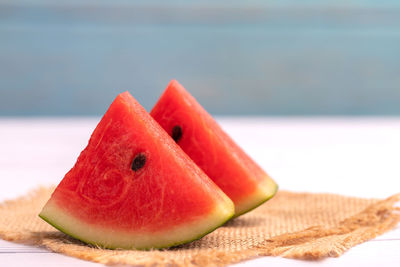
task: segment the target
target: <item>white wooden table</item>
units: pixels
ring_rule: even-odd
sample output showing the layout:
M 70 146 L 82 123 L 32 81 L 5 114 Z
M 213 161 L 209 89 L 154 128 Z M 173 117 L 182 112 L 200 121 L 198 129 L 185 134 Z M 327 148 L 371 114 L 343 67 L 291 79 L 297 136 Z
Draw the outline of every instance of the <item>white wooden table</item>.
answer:
M 400 118 L 251 118 L 217 118 L 226 130 L 256 161 L 260 163 L 279 184 L 281 189 L 297 191 L 326 192 L 338 193 L 353 196 L 382 198 L 400 192 Z M 17 197 L 38 186 L 58 183 L 74 163 L 79 153 L 85 146 L 99 118 L 0 118 L 0 201 Z M 238 264 L 237 266 L 265 266 L 269 264 L 276 266 L 378 266 L 400 266 L 400 225 L 395 230 L 370 241 L 355 247 L 339 258 L 331 258 L 316 262 L 301 261 L 270 257 L 265 257 Z M 0 266 L 99 266 L 101 265 L 53 253 L 43 249 L 20 245 L 0 240 Z

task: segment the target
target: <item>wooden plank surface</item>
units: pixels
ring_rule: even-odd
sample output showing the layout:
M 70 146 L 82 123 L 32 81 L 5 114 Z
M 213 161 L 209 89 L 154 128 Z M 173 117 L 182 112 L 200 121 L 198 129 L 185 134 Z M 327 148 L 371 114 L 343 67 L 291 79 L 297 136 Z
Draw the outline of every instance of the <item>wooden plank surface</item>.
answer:
M 363 197 L 383 198 L 400 191 L 400 170 L 398 166 L 398 152 L 400 148 L 400 118 L 284 118 L 254 117 L 250 118 L 224 117 L 218 119 L 222 126 L 278 183 L 282 190 L 318 192 L 328 192 Z M 86 144 L 91 133 L 100 118 L 36 118 L 26 119 L 0 118 L 0 149 L 0 202 L 17 197 L 40 185 L 57 184 L 74 163 L 77 157 Z M 396 267 L 400 265 L 400 224 L 396 229 L 373 240 L 352 248 L 341 257 L 317 261 L 302 261 L 285 259 L 278 257 L 265 257 L 239 264 L 238 266 L 302 266 L 307 267 L 338 266 L 385 266 Z M 0 240 L 0 266 L 14 267 L 71 266 L 93 267 L 101 265 L 49 252 L 42 248 L 20 245 Z

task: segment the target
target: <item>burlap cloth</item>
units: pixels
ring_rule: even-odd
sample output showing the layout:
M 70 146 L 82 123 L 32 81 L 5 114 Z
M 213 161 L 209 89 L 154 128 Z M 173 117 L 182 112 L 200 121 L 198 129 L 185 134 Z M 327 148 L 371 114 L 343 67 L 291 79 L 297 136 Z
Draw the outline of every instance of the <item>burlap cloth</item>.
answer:
M 200 240 L 168 250 L 140 251 L 107 250 L 89 246 L 71 238 L 56 230 L 39 218 L 38 213 L 49 197 L 54 188 L 41 188 L 23 197 L 0 204 L 0 237 L 7 240 L 22 243 L 45 247 L 50 250 L 83 259 L 105 264 L 157 266 L 161 265 L 174 266 L 220 266 L 264 255 L 303 259 L 320 259 L 326 257 L 337 257 L 353 246 L 375 237 L 395 227 L 400 220 L 399 208 L 395 207 L 395 203 L 400 200 L 400 193 L 385 200 L 365 199 L 329 194 L 295 193 L 284 191 L 280 191 L 274 198 L 252 212 L 231 221 Z

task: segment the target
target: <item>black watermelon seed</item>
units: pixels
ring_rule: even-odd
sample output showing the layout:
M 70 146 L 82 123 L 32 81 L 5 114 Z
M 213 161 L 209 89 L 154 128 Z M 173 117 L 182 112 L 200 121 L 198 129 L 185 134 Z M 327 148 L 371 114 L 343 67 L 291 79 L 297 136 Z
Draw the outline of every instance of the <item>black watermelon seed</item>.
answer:
M 134 171 L 136 171 L 140 169 L 145 165 L 146 161 L 146 157 L 144 153 L 140 153 L 134 157 L 131 167 L 131 169 Z
M 177 125 L 173 127 L 172 132 L 172 137 L 175 142 L 177 142 L 181 139 L 182 135 L 182 128 L 179 126 Z

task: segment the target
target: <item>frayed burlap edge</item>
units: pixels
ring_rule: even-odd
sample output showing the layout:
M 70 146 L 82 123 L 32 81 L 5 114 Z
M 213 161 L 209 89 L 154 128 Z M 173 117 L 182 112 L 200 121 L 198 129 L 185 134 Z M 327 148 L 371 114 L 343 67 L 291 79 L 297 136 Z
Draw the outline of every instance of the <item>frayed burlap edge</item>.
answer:
M 262 255 L 275 256 L 280 256 L 290 258 L 316 260 L 326 257 L 337 257 L 341 255 L 350 248 L 371 239 L 392 229 L 400 222 L 400 208 L 394 206 L 400 199 L 400 194 L 396 194 L 386 199 L 370 205 L 361 212 L 340 222 L 336 227 L 331 228 L 327 228 L 323 226 L 316 226 L 308 228 L 302 231 L 280 235 L 267 240 L 257 248 L 261 251 Z
M 0 237 L 6 240 L 43 247 L 53 251 L 82 259 L 109 265 L 161 266 L 222 266 L 261 256 L 278 256 L 289 258 L 312 260 L 317 260 L 327 257 L 338 257 L 350 248 L 356 245 L 371 239 L 395 227 L 400 221 L 400 208 L 394 206 L 400 199 L 400 193 L 384 200 L 376 201 L 360 212 L 341 221 L 333 227 L 319 226 L 313 226 L 303 230 L 290 233 L 286 233 L 269 238 L 254 247 L 233 252 L 217 251 L 210 251 L 194 253 L 189 257 L 175 259 L 165 255 L 165 251 L 156 250 L 148 252 L 150 254 L 142 254 L 138 252 L 134 257 L 129 257 L 121 251 L 111 251 L 93 247 L 89 247 L 84 244 L 77 244 L 77 241 L 59 232 L 43 233 L 24 231 L 3 230 L 0 223 Z M 9 209 L 21 205 L 21 201 L 25 201 L 25 205 L 29 205 L 29 199 L 40 195 L 46 198 L 47 188 L 42 188 L 22 198 L 0 204 L 0 215 L 2 209 Z M 61 246 L 59 239 L 64 239 Z
M 244 260 L 262 256 L 280 256 L 286 258 L 309 260 L 319 260 L 328 257 L 338 257 L 352 247 L 374 238 L 396 227 L 400 220 L 400 208 L 394 205 L 400 201 L 400 194 L 396 194 L 386 199 L 370 205 L 363 211 L 349 218 L 342 221 L 335 228 L 328 228 L 321 226 L 310 227 L 304 230 L 293 233 L 282 234 L 266 240 L 260 245 L 252 249 L 241 251 L 239 255 L 233 255 L 229 253 L 215 253 L 213 257 L 201 255 L 197 255 L 194 259 L 193 263 L 200 266 L 221 265 L 236 263 Z

